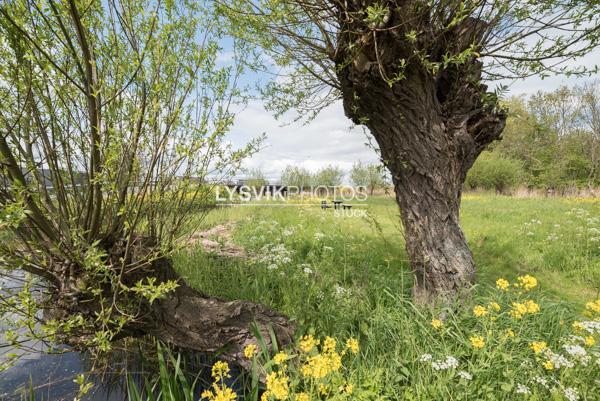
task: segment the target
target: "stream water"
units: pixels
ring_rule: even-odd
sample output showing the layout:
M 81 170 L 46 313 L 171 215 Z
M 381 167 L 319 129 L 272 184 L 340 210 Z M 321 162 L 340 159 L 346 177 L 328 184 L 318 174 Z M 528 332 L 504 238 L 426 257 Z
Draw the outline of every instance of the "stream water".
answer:
M 72 351 L 68 347 L 50 346 L 37 342 L 26 343 L 23 349 L 0 347 L 0 365 L 7 360 L 7 356 L 14 352 L 21 356 L 14 365 L 0 373 L 0 401 L 13 401 L 30 400 L 29 393 L 32 388 L 35 401 L 72 401 L 77 394 L 80 386 L 73 381 L 78 375 L 83 374 L 88 382 L 92 382 L 94 387 L 80 400 L 84 401 L 127 401 L 127 375 L 140 389 L 144 387 L 144 382 L 157 376 L 157 366 L 154 342 L 150 339 L 144 338 L 114 345 L 115 350 L 96 359 L 90 353 Z M 196 381 L 196 398 L 200 399 L 200 392 L 209 387 L 211 382 L 210 369 L 214 360 L 210 357 L 193 353 L 186 353 L 182 355 L 191 382 Z M 18 277 L 0 277 L 0 293 L 10 287 L 18 285 Z M 231 366 L 231 374 L 233 378 L 228 385 L 240 393 L 240 385 L 237 379 L 242 374 L 238 367 Z M 0 340 L 7 329 L 0 320 Z M 4 315 L 5 322 L 11 318 Z
M 12 367 L 0 374 L 0 400 L 21 400 L 33 387 L 36 401 L 45 400 L 50 401 L 67 400 L 72 401 L 79 388 L 78 384 L 72 382 L 78 375 L 84 373 L 89 381 L 94 383 L 93 387 L 84 399 L 90 401 L 126 401 L 126 392 L 124 375 L 109 373 L 105 373 L 101 375 L 90 373 L 92 366 L 91 358 L 87 353 L 73 352 L 58 353 L 60 354 L 33 353 L 25 355 Z
M 126 381 L 124 371 L 131 359 L 130 355 L 123 357 L 122 353 L 106 357 L 111 363 L 105 363 L 109 368 L 102 369 L 94 368 L 93 358 L 87 353 L 71 351 L 65 347 L 54 347 L 55 352 L 49 353 L 50 348 L 45 344 L 30 341 L 23 344 L 24 348 L 20 349 L 4 346 L 0 347 L 0 365 L 8 360 L 8 355 L 13 354 L 21 355 L 14 365 L 5 370 L 0 372 L 0 401 L 29 399 L 29 390 L 34 389 L 35 401 L 73 400 L 80 386 L 72 381 L 79 375 L 84 373 L 88 380 L 94 383 L 93 387 L 83 399 L 89 401 L 101 400 L 110 401 L 124 401 L 126 397 Z M 11 288 L 19 288 L 22 282 L 22 273 L 14 271 L 9 274 L 0 275 L 0 295 L 8 295 Z M 4 333 L 9 327 L 4 324 L 17 317 L 6 315 L 1 316 L 4 322 L 0 321 L 0 341 Z

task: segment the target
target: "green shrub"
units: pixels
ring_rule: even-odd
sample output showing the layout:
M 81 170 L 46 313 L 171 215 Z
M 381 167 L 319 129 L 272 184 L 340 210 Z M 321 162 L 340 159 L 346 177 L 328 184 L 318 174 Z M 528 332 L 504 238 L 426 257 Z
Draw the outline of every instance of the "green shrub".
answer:
M 467 175 L 466 184 L 468 188 L 474 189 L 479 188 L 489 190 L 494 190 L 498 193 L 502 193 L 518 184 L 523 174 L 522 168 L 518 162 L 514 160 L 506 158 L 496 153 L 490 152 L 484 152 L 477 160 Z

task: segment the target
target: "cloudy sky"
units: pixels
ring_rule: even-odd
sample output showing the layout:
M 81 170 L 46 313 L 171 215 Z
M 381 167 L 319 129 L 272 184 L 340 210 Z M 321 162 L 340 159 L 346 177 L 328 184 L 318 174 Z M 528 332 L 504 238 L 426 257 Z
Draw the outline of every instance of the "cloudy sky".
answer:
M 281 171 L 289 164 L 301 166 L 313 171 L 329 164 L 337 165 L 348 171 L 357 160 L 365 162 L 377 162 L 377 156 L 374 150 L 366 145 L 369 140 L 361 127 L 353 127 L 351 122 L 344 115 L 340 102 L 322 111 L 317 118 L 306 125 L 291 122 L 292 118 L 283 118 L 279 121 L 274 119 L 270 113 L 266 111 L 260 101 L 253 101 L 238 115 L 229 139 L 235 145 L 241 145 L 264 132 L 267 136 L 263 149 L 246 162 L 246 167 L 251 168 L 259 168 L 271 182 L 279 180 Z M 510 86 L 509 95 L 531 94 L 540 90 L 549 91 L 564 85 L 571 85 L 586 81 L 580 78 L 551 77 L 544 80 L 535 78 L 503 83 Z M 600 65 L 600 50 L 596 50 L 578 63 L 589 66 Z

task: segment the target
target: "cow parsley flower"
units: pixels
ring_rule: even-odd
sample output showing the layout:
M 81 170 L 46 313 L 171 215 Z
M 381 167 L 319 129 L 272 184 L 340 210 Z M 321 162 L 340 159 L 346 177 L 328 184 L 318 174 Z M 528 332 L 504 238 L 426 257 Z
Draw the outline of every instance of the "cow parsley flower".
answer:
M 447 356 L 445 360 L 436 361 L 432 362 L 432 368 L 435 370 L 443 370 L 454 369 L 458 367 L 458 361 L 455 357 L 451 356 Z
M 531 390 L 525 385 L 519 383 L 517 386 L 516 393 L 521 394 L 531 394 Z
M 544 351 L 544 355 L 546 356 L 547 360 L 544 366 L 547 370 L 558 369 L 565 367 L 566 368 L 572 368 L 575 364 L 562 355 L 554 353 L 548 347 Z
M 564 394 L 566 398 L 570 401 L 577 401 L 579 398 L 578 392 L 575 388 L 569 387 L 564 389 Z
M 535 376 L 533 379 L 534 381 L 547 389 L 549 389 L 548 380 L 540 376 Z
M 472 375 L 469 373 L 465 371 L 460 371 L 456 374 L 462 379 L 467 380 L 472 380 Z

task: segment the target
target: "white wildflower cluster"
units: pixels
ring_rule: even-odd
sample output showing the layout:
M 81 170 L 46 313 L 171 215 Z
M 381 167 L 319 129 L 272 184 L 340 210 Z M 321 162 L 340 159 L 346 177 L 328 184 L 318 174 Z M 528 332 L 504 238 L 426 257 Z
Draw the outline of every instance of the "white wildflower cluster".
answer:
M 566 368 L 570 368 L 574 367 L 574 363 L 568 359 L 564 356 L 553 352 L 547 347 L 543 352 L 547 359 L 552 362 L 552 364 L 555 369 Z
M 549 390 L 550 388 L 550 386 L 547 379 L 543 377 L 539 376 L 535 376 L 533 379 L 533 381 L 540 385 Z
M 591 357 L 588 355 L 586 350 L 582 346 L 578 345 L 567 344 L 562 346 L 563 348 L 567 354 L 568 354 L 574 359 L 580 362 L 583 366 L 587 366 L 590 361 Z
M 339 285 L 335 285 L 334 290 L 336 296 L 345 296 L 349 295 L 351 291 L 350 290 Z
M 586 321 L 578 323 L 578 327 L 579 327 L 584 330 L 591 334 L 594 334 L 599 333 L 600 335 L 600 321 Z
M 585 338 L 581 336 L 571 334 L 567 337 L 570 342 L 573 343 L 585 343 Z
M 596 225 L 600 224 L 600 217 L 591 217 L 586 219 L 586 223 L 589 225 Z
M 575 388 L 569 387 L 564 389 L 564 394 L 566 398 L 570 401 L 575 401 L 579 400 L 579 396 L 578 392 Z
M 314 273 L 315 272 L 311 269 L 311 265 L 306 263 L 303 263 L 299 265 L 299 266 L 305 274 L 309 274 L 309 275 Z
M 583 219 L 588 218 L 586 217 L 590 214 L 589 213 L 587 210 L 579 208 L 573 208 L 569 211 L 565 213 L 568 215 L 573 215 L 578 218 Z
M 469 372 L 463 371 L 459 371 L 457 374 L 461 379 L 468 380 L 468 381 L 472 380 L 473 377 L 472 376 Z
M 315 231 L 314 238 L 316 241 L 320 241 L 326 237 L 326 235 L 321 232 L 316 232 Z
M 289 264 L 292 260 L 293 252 L 287 249 L 284 244 L 279 244 L 275 245 L 271 244 L 267 244 L 260 249 L 260 256 L 256 260 L 264 263 L 268 263 L 268 270 L 275 270 L 284 265 Z
M 431 365 L 434 370 L 441 370 L 456 369 L 459 365 L 458 361 L 455 357 L 451 356 L 447 356 L 444 360 L 436 360 L 431 362 Z
M 583 209 L 575 208 L 566 213 L 569 215 L 573 215 L 577 218 L 581 220 L 584 226 L 576 227 L 577 232 L 576 236 L 580 238 L 583 237 L 586 231 L 590 242 L 596 243 L 600 242 L 600 217 L 589 217 L 589 211 Z
M 457 359 L 453 356 L 449 355 L 444 358 L 446 359 L 434 360 L 431 354 L 426 353 L 419 356 L 419 361 L 423 363 L 430 363 L 432 368 L 437 371 L 443 371 L 447 370 L 456 369 L 459 367 L 459 363 Z M 462 370 L 456 373 L 456 376 L 461 379 L 469 381 L 473 379 L 472 374 L 466 371 Z
M 516 393 L 521 394 L 531 394 L 531 391 L 529 387 L 525 385 L 519 383 L 517 386 Z
M 294 235 L 295 231 L 294 227 L 287 227 L 282 231 L 282 235 L 285 237 L 288 237 Z

